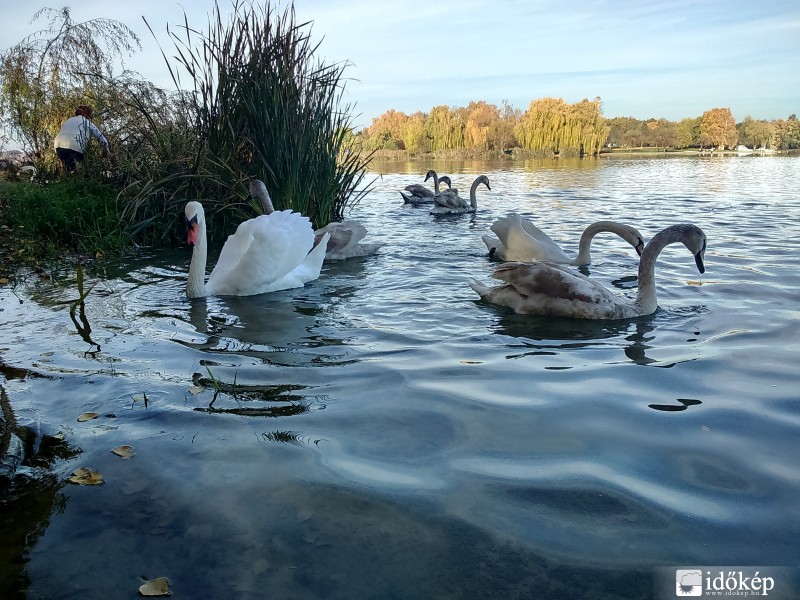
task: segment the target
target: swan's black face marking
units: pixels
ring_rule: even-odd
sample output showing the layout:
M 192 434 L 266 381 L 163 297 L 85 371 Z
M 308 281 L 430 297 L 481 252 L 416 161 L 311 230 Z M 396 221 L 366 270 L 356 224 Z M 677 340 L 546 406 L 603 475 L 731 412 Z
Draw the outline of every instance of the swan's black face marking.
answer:
M 197 238 L 198 215 L 196 213 L 191 219 L 187 219 L 187 242 L 190 246 L 194 246 L 196 242 Z
M 489 256 L 490 258 L 493 257 L 496 251 L 496 247 L 493 247 L 489 249 Z
M 644 243 L 642 239 L 638 237 L 638 241 L 635 247 L 635 249 L 637 253 L 637 255 L 641 257 L 644 247 Z

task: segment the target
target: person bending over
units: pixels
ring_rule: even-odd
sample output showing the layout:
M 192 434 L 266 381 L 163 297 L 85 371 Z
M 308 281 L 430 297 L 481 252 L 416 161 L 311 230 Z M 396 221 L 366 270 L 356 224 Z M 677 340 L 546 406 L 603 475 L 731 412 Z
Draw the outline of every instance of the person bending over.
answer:
M 83 161 L 83 154 L 87 143 L 90 137 L 96 138 L 103 146 L 103 156 L 109 156 L 109 145 L 107 140 L 91 120 L 93 116 L 93 107 L 86 105 L 79 105 L 75 111 L 75 116 L 71 117 L 65 121 L 55 138 L 54 143 L 55 151 L 65 170 L 70 173 L 76 172 L 77 162 Z

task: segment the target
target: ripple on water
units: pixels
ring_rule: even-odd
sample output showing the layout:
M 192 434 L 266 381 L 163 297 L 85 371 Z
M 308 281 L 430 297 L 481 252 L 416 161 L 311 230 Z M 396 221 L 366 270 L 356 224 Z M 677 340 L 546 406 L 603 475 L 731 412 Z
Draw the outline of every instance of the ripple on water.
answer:
M 507 580 L 563 581 L 538 569 L 549 561 L 583 575 L 595 564 L 624 581 L 629 569 L 674 564 L 781 564 L 799 552 L 800 529 L 796 374 L 800 277 L 797 273 L 800 172 L 797 160 L 630 159 L 617 160 L 445 165 L 462 190 L 479 172 L 488 172 L 493 188 L 480 193 L 478 214 L 435 220 L 426 209 L 402 206 L 397 192 L 430 166 L 391 167 L 350 217 L 364 221 L 371 240 L 387 242 L 374 257 L 325 265 L 320 279 L 301 288 L 258 297 L 187 300 L 183 292 L 189 249 L 158 252 L 86 275 L 96 286 L 85 301 L 84 320 L 73 321 L 64 300 L 76 294 L 74 274 L 15 291 L 0 287 L 1 357 L 6 389 L 23 422 L 55 436 L 60 431 L 77 456 L 55 466 L 61 475 L 83 465 L 100 469 L 108 481 L 101 489 L 63 488 L 65 510 L 54 512 L 26 564 L 35 581 L 31 594 L 46 597 L 53 584 L 74 581 L 74 572 L 92 572 L 103 590 L 162 568 L 186 590 L 220 597 L 231 591 L 219 582 L 245 581 L 280 596 L 359 597 L 349 575 L 369 563 L 374 579 L 366 594 L 432 597 L 456 593 L 482 568 L 493 574 L 469 589 L 473 597 L 498 595 L 497 569 L 515 565 Z M 609 218 L 633 224 L 647 237 L 676 222 L 695 222 L 707 233 L 706 273 L 700 276 L 684 246 L 666 248 L 655 270 L 660 309 L 652 316 L 616 323 L 526 317 L 482 302 L 466 284 L 471 278 L 490 283 L 494 266 L 481 239 L 496 218 L 513 210 L 531 218 L 573 255 L 582 229 L 594 220 Z M 627 298 L 636 292 L 636 256 L 616 239 L 598 238 L 593 246 L 594 265 L 580 270 Z M 109 572 L 99 546 L 131 558 Z M 134 445 L 134 458 L 122 462 L 108 451 L 119 443 Z M 77 423 L 76 416 L 90 409 L 102 415 L 95 422 Z M 445 571 L 453 585 L 432 589 Z M 523 588 L 509 582 L 509 597 Z

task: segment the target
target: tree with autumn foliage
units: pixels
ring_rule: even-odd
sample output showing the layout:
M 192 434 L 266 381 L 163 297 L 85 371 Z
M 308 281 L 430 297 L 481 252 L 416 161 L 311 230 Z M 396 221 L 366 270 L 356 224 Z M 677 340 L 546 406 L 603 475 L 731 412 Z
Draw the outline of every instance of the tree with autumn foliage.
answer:
M 740 142 L 745 145 L 754 149 L 767 147 L 771 143 L 773 136 L 773 127 L 767 120 L 754 120 L 749 114 L 744 120 L 739 127 L 740 135 Z
M 716 108 L 704 112 L 701 119 L 700 132 L 700 141 L 703 146 L 708 146 L 715 147 L 719 149 L 732 148 L 737 145 L 739 137 L 735 121 L 730 108 Z
M 773 140 L 772 145 L 776 148 L 782 150 L 793 150 L 800 149 L 800 121 L 794 113 L 785 120 L 778 120 L 773 123 Z
M 609 131 L 601 112 L 601 102 L 599 97 L 592 101 L 586 99 L 573 105 L 567 104 L 563 99 L 551 97 L 532 101 L 528 109 L 522 116 L 515 130 L 517 138 L 523 148 L 537 152 L 543 152 L 564 155 L 592 155 L 597 154 L 606 141 Z

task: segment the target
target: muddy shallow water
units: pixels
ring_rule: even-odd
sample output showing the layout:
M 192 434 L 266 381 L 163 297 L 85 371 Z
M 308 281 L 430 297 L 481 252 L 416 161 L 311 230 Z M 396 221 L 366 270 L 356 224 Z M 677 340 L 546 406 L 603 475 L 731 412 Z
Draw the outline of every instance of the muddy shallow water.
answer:
M 387 243 L 375 256 L 326 264 L 321 277 L 303 288 L 254 297 L 187 300 L 183 289 L 190 250 L 145 250 L 139 257 L 87 267 L 87 285 L 94 285 L 83 310 L 71 319 L 68 302 L 78 297 L 74 271 L 0 290 L 0 383 L 29 456 L 0 505 L 5 589 L 10 597 L 52 598 L 134 597 L 142 580 L 166 575 L 176 598 L 304 598 L 629 598 L 652 597 L 658 568 L 686 565 L 795 565 L 800 552 L 800 403 L 798 399 L 800 159 L 786 156 L 436 164 L 464 191 L 477 174 L 487 173 L 493 190 L 479 190 L 477 214 L 439 218 L 402 203 L 397 190 L 421 179 L 429 164 L 377 163 L 375 189 L 349 216 L 366 224 L 370 240 Z M 648 237 L 674 222 L 693 222 L 707 234 L 706 273 L 701 276 L 683 245 L 669 246 L 659 258 L 656 273 L 660 309 L 652 316 L 622 322 L 589 322 L 521 316 L 481 302 L 466 282 L 473 278 L 489 284 L 493 265 L 481 240 L 495 218 L 513 209 L 530 217 L 573 255 L 582 229 L 595 220 L 612 219 L 633 224 Z M 630 247 L 606 233 L 593 242 L 593 265 L 583 270 L 621 294 L 634 294 L 637 257 Z M 66 483 L 79 466 L 99 470 L 106 482 L 99 487 Z M 131 444 L 135 456 L 122 460 L 109 450 Z M 76 421 L 86 411 L 100 413 L 94 421 Z

